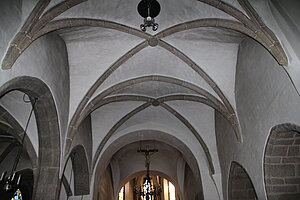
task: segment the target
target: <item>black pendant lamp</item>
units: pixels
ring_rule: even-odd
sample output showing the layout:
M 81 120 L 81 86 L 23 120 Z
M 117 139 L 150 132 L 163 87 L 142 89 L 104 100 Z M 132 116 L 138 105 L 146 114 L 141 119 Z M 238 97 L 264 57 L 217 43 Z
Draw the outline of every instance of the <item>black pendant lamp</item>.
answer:
M 138 5 L 137 9 L 139 14 L 144 18 L 144 23 L 140 25 L 140 29 L 145 32 L 147 27 L 152 27 L 152 30 L 155 31 L 158 29 L 158 24 L 156 23 L 154 18 L 157 17 L 160 12 L 160 3 L 155 0 L 141 0 L 141 1 Z

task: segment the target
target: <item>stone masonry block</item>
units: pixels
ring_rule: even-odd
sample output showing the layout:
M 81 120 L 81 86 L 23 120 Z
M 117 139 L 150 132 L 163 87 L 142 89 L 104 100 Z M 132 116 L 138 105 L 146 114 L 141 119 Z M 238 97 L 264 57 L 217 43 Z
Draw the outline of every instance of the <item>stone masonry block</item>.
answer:
M 284 184 L 284 182 L 285 184 L 284 179 L 276 178 L 271 178 L 270 181 L 272 185 L 277 185 Z
M 276 140 L 272 143 L 275 145 L 292 145 L 294 143 L 294 139 L 279 139 L 277 140 Z
M 282 138 L 293 138 L 295 134 L 296 133 L 292 131 L 290 132 L 280 132 L 276 134 L 276 138 L 279 138 L 277 139 Z
M 270 165 L 269 168 L 269 172 L 271 177 L 286 177 L 295 176 L 296 172 L 295 171 L 295 166 L 293 165 L 286 165 L 283 164 L 279 165 Z
M 285 163 L 300 163 L 300 157 L 290 157 L 286 158 L 283 158 L 282 162 Z
M 300 186 L 300 177 L 298 178 L 286 178 L 285 181 L 286 184 L 299 184 Z
M 290 146 L 288 150 L 288 156 L 299 156 L 300 158 L 300 153 L 299 149 L 300 151 L 300 146 Z
M 287 155 L 288 147 L 289 146 L 273 146 L 272 153 L 273 156 L 285 156 Z
M 296 167 L 296 176 L 300 176 L 300 165 L 299 163 Z
M 272 156 L 273 146 L 274 145 L 269 144 L 268 146 L 267 144 L 266 151 L 265 155 L 268 156 Z
M 297 186 L 295 185 L 286 185 L 284 186 L 273 186 L 271 187 L 271 191 L 269 192 L 274 193 L 289 193 L 296 192 L 297 190 Z
M 248 195 L 244 190 L 239 191 L 238 189 L 237 191 L 233 191 L 232 194 L 232 199 L 237 200 L 247 199 Z
M 248 191 L 248 199 L 251 200 L 249 199 L 253 200 L 251 199 L 255 200 L 256 196 L 255 191 L 254 193 L 253 189 L 249 190 Z
M 299 200 L 300 198 L 300 193 L 296 193 L 294 194 L 284 194 L 278 195 L 278 200 Z
M 246 184 L 245 180 L 241 179 L 235 179 L 233 180 L 232 181 L 232 188 L 237 189 L 245 189 L 246 188 Z
M 265 163 L 268 164 L 277 163 L 281 163 L 281 157 L 277 157 L 267 156 L 265 158 Z

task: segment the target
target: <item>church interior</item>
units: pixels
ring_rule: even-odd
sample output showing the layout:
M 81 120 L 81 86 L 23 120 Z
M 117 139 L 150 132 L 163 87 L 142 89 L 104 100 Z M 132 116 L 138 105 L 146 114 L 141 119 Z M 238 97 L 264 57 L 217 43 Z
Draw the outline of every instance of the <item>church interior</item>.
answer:
M 0 0 L 0 9 L 0 200 L 230 200 L 300 200 L 300 1 L 293 0 L 91 0 Z

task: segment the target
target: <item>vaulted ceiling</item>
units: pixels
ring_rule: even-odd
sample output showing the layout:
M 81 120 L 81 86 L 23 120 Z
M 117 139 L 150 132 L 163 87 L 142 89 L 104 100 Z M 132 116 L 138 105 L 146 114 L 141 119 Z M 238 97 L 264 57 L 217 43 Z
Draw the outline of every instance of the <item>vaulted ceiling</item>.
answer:
M 165 133 L 165 138 L 170 139 L 168 135 L 174 135 L 176 139 L 200 149 L 208 174 L 220 173 L 220 169 L 216 143 L 214 113 L 218 112 L 226 118 L 234 130 L 236 139 L 240 143 L 243 139 L 237 115 L 235 95 L 235 79 L 239 44 L 246 38 L 251 38 L 265 47 L 280 65 L 287 65 L 288 61 L 284 51 L 276 36 L 267 26 L 247 0 L 232 1 L 204 0 L 161 0 L 161 13 L 155 20 L 159 25 L 158 31 L 154 32 L 149 29 L 145 33 L 138 29 L 143 20 L 136 11 L 139 0 L 124 1 L 120 0 L 86 0 L 64 1 L 54 0 L 52 1 L 29 1 L 23 2 L 22 12 L 24 25 L 12 41 L 2 63 L 2 68 L 11 68 L 20 55 L 38 38 L 52 32 L 59 35 L 65 41 L 69 67 L 70 95 L 68 113 L 68 129 L 65 140 L 64 151 L 66 155 L 71 152 L 72 141 L 76 136 L 77 130 L 87 118 L 91 118 L 92 156 L 92 169 L 94 170 L 99 160 L 117 139 L 129 133 L 141 132 L 140 141 L 151 131 Z M 121 146 L 115 146 L 108 158 L 116 157 L 120 158 Z M 146 140 L 159 140 L 161 147 L 168 147 L 159 138 L 159 134 L 154 135 Z M 122 146 L 135 142 L 124 136 Z M 267 2 L 256 3 L 263 9 L 267 9 Z M 126 149 L 132 153 L 132 149 Z

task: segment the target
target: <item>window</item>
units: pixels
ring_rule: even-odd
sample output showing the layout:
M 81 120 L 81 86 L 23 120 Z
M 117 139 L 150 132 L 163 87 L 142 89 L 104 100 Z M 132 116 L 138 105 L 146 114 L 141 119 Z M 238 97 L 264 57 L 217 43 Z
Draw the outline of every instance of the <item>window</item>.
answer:
M 14 195 L 14 197 L 10 200 L 22 200 L 22 195 L 20 190 L 18 188 L 17 190 Z
M 124 193 L 125 195 L 125 186 L 123 186 L 120 191 L 118 197 L 119 197 L 118 200 L 125 200 Z
M 170 200 L 176 200 L 175 193 L 175 187 L 170 181 L 169 184 L 169 190 Z

